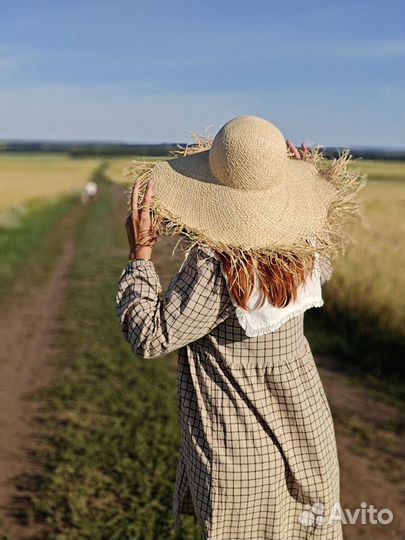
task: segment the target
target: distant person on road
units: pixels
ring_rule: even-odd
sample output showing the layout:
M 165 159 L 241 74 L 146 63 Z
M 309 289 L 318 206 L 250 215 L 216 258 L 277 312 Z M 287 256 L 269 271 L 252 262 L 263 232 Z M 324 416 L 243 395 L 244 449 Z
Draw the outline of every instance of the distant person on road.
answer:
M 87 203 L 95 197 L 97 193 L 98 189 L 97 183 L 93 181 L 88 181 L 83 187 L 81 195 L 81 199 L 83 204 Z
M 118 282 L 117 312 L 125 336 L 137 356 L 150 360 L 179 349 L 177 375 L 178 406 L 181 443 L 173 505 L 177 533 L 181 530 L 181 514 L 193 514 L 201 526 L 204 540 L 342 539 L 341 517 L 333 513 L 340 501 L 338 456 L 332 415 L 308 340 L 304 334 L 304 311 L 323 305 L 321 285 L 332 277 L 332 260 L 347 242 L 341 228 L 347 216 L 357 213 L 356 192 L 361 188 L 361 177 L 347 167 L 350 157 L 347 153 L 332 163 L 303 144 L 298 150 L 273 124 L 256 116 L 239 116 L 223 126 L 212 141 L 203 140 L 176 159 L 155 163 L 136 180 L 132 191 L 131 212 L 126 221 L 130 259 Z M 158 235 L 179 233 L 190 242 L 183 264 L 162 298 L 159 277 L 151 257 Z

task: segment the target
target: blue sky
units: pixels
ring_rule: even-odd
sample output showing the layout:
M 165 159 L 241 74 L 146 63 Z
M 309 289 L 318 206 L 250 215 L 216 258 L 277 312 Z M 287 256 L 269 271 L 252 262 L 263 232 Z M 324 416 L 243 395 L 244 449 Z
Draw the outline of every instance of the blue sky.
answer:
M 270 0 L 206 0 L 198 2 L 176 2 L 149 0 L 18 0 L 0 1 L 0 139 L 106 140 L 135 142 L 190 141 L 192 132 L 214 134 L 228 119 L 241 114 L 254 114 L 270 120 L 294 141 L 328 145 L 402 146 L 404 142 L 404 36 L 405 22 L 403 0 L 276 1 Z

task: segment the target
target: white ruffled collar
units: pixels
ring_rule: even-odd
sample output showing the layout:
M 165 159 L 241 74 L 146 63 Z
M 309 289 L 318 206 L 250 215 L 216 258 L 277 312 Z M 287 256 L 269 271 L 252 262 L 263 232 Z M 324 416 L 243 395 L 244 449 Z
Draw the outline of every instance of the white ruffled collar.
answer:
M 292 318 L 297 316 L 312 307 L 322 307 L 324 303 L 322 296 L 319 260 L 319 254 L 315 252 L 315 264 L 313 272 L 307 279 L 305 283 L 298 288 L 296 301 L 292 301 L 286 306 L 281 308 L 271 305 L 266 297 L 263 304 L 260 308 L 259 306 L 263 293 L 262 289 L 258 284 L 257 270 L 254 270 L 255 276 L 254 288 L 248 302 L 250 311 L 244 310 L 237 304 L 230 291 L 227 276 L 223 269 L 221 263 L 221 270 L 226 280 L 232 303 L 235 308 L 236 315 L 241 326 L 248 337 L 259 336 L 273 332 L 285 323 Z M 201 248 L 208 254 L 220 260 L 215 251 L 205 246 Z

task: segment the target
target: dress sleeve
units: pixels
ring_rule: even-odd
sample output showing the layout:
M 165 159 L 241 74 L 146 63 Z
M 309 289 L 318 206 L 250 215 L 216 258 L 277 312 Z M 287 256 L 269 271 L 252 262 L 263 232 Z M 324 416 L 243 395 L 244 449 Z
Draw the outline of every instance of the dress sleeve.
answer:
M 158 357 L 180 348 L 206 335 L 229 316 L 232 310 L 232 305 L 223 275 L 219 270 L 219 261 L 195 247 L 189 254 L 179 271 L 170 282 L 163 299 L 158 298 L 162 288 L 153 261 L 149 260 L 135 260 L 128 263 L 120 276 L 116 298 L 116 308 L 122 330 L 134 353 L 144 358 Z

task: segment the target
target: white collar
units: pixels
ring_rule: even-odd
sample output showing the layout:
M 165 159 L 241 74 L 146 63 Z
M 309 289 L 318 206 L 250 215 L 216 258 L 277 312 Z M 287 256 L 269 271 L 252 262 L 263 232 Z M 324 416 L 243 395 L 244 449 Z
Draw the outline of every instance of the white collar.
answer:
M 287 306 L 281 308 L 271 305 L 266 297 L 262 306 L 258 307 L 263 294 L 263 290 L 259 285 L 257 272 L 254 268 L 255 281 L 253 291 L 248 301 L 248 305 L 251 311 L 244 310 L 237 304 L 230 291 L 229 287 L 228 278 L 221 265 L 221 270 L 226 280 L 229 293 L 233 305 L 239 322 L 248 337 L 252 337 L 270 333 L 275 331 L 282 325 L 292 318 L 297 316 L 310 308 L 323 306 L 324 302 L 322 296 L 319 261 L 319 255 L 316 251 L 315 256 L 315 264 L 313 272 L 307 279 L 305 283 L 300 285 L 297 291 L 297 297 L 295 301 L 291 301 Z M 211 248 L 203 246 L 202 249 L 212 256 L 219 260 L 219 256 Z

